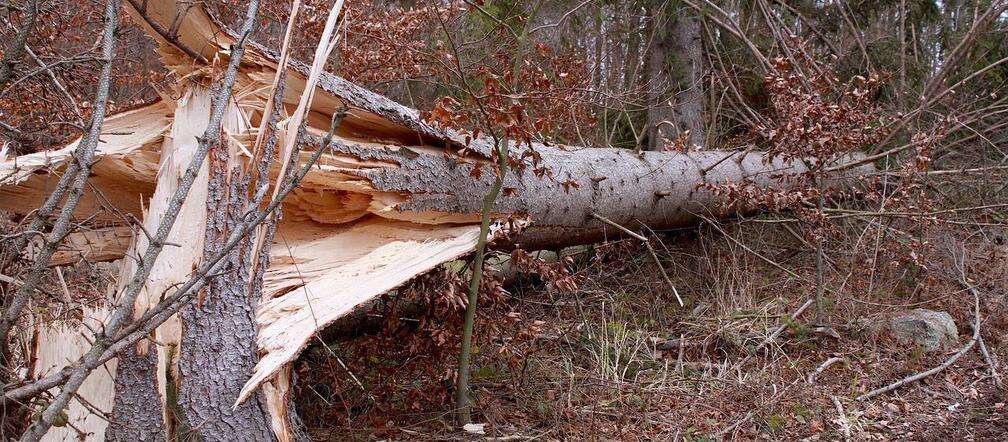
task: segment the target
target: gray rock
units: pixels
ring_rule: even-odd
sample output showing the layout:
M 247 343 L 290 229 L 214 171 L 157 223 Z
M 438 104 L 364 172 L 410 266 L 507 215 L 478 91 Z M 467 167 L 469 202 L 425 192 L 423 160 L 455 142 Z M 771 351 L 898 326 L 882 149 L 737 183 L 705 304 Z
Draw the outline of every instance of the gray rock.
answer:
M 916 309 L 895 315 L 889 322 L 889 329 L 898 341 L 905 344 L 914 344 L 929 352 L 934 351 L 941 351 L 953 348 L 958 344 L 958 329 L 953 319 L 948 313 L 923 309 Z

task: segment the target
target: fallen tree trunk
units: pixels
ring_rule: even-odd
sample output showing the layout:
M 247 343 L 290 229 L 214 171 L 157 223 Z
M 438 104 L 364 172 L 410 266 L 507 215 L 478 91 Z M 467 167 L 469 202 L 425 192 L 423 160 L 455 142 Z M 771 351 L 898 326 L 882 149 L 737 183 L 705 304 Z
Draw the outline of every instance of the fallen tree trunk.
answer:
M 516 246 L 531 250 L 594 242 L 620 233 L 592 216 L 596 214 L 630 228 L 666 229 L 695 223 L 701 216 L 724 216 L 736 211 L 727 209 L 729 201 L 713 188 L 719 185 L 747 182 L 761 188 L 790 188 L 792 181 L 808 170 L 802 162 L 773 158 L 769 159 L 757 152 L 700 151 L 696 152 L 635 152 L 623 149 L 599 148 L 566 148 L 537 144 L 510 148 L 513 156 L 523 156 L 525 150 L 534 150 L 549 175 L 541 177 L 531 172 L 505 174 L 502 195 L 496 200 L 493 209 L 497 218 L 520 218 L 529 224 L 515 240 Z M 490 168 L 483 159 L 459 157 L 441 150 L 404 147 L 377 149 L 373 147 L 335 143 L 329 146 L 337 162 L 354 165 L 333 167 L 333 171 L 349 176 L 331 184 L 331 188 L 346 191 L 345 203 L 327 206 L 347 218 L 355 215 L 346 209 L 361 198 L 352 196 L 354 192 L 366 194 L 370 200 L 365 211 L 382 217 L 426 224 L 478 222 L 483 196 L 487 194 L 494 180 L 493 172 L 479 173 L 478 169 Z M 325 216 L 334 214 L 314 212 L 310 216 Z
M 255 313 L 255 327 L 242 321 L 253 312 L 239 307 L 236 288 L 249 287 L 247 262 L 237 262 L 207 293 L 228 294 L 230 305 L 199 304 L 184 311 L 187 325 L 200 334 L 191 344 L 212 343 L 231 335 L 251 340 L 250 330 L 258 329 L 256 341 L 259 359 L 237 398 L 240 405 L 263 385 L 275 435 L 285 441 L 286 396 L 290 387 L 289 365 L 317 332 L 376 297 L 445 262 L 472 252 L 479 232 L 480 203 L 492 181 L 489 139 L 475 139 L 467 146 L 461 134 L 425 123 L 416 111 L 323 72 L 307 117 L 301 162 L 314 150 L 327 149 L 296 191 L 285 200 L 274 244 L 267 244 L 269 263 L 262 280 L 262 299 Z M 701 216 L 725 216 L 726 197 L 706 186 L 749 181 L 762 188 L 789 187 L 791 178 L 806 171 L 801 161 L 766 160 L 758 152 L 634 152 L 616 149 L 534 145 L 510 146 L 517 158 L 527 149 L 534 149 L 548 175 L 509 172 L 504 179 L 504 191 L 493 209 L 499 223 L 490 234 L 499 238 L 508 223 L 525 227 L 502 246 L 532 248 L 590 242 L 620 234 L 592 216 L 597 214 L 631 228 L 661 229 L 689 225 Z M 121 215 L 145 219 L 144 209 L 165 183 L 159 181 L 164 142 L 195 142 L 196 129 L 184 139 L 173 131 L 186 115 L 169 99 L 108 118 L 95 157 L 93 185 L 74 214 L 80 219 L 91 218 L 111 229 L 133 227 L 135 238 L 145 235 Z M 212 78 L 211 69 L 191 59 L 194 52 L 208 60 L 226 56 L 234 38 L 198 5 L 186 8 L 177 25 L 179 40 L 167 41 L 151 24 L 167 29 L 177 15 L 175 1 L 150 2 L 143 14 L 130 10 L 161 44 L 162 57 L 179 78 Z M 230 168 L 252 161 L 251 149 L 277 69 L 276 56 L 254 45 L 245 55 L 235 85 L 234 124 L 225 125 L 222 137 L 233 148 Z M 73 145 L 60 150 L 23 156 L 0 164 L 0 208 L 23 214 L 37 206 L 69 160 Z M 185 278 L 196 262 L 214 250 L 212 240 L 221 236 L 207 233 L 204 219 L 184 224 L 178 239 L 203 250 L 172 263 L 172 254 L 162 254 L 154 265 L 175 264 L 172 279 Z M 215 435 L 227 430 L 226 416 L 235 416 L 230 403 L 188 399 L 196 412 L 189 418 L 214 419 Z M 306 66 L 293 64 L 281 106 L 291 109 L 298 103 L 308 77 Z M 197 372 L 221 368 L 212 363 L 199 365 L 204 349 L 181 350 L 190 354 L 184 375 L 203 383 L 214 383 L 214 376 Z M 214 348 L 221 360 L 240 360 L 247 371 L 249 342 Z M 329 121 L 344 105 L 350 108 L 329 146 L 320 145 Z M 82 251 L 80 255 L 114 259 L 119 242 L 114 235 L 93 253 Z M 166 396 L 165 374 L 173 365 L 164 354 L 157 355 L 158 393 Z M 204 205 L 214 183 L 202 179 L 190 192 L 199 199 L 186 204 Z M 208 320 L 210 314 L 225 315 L 213 320 L 241 325 L 240 329 L 216 329 Z M 161 293 L 147 293 L 144 309 L 156 302 Z M 255 411 L 258 431 L 264 427 L 262 412 Z M 277 137 L 291 137 L 298 131 L 286 128 Z M 82 398 L 102 392 L 81 391 Z M 274 163 L 272 179 L 281 169 Z M 458 154 L 464 145 L 469 154 Z
M 242 396 L 251 393 L 255 387 L 293 359 L 315 333 L 367 301 L 444 262 L 472 249 L 479 229 L 480 204 L 493 179 L 488 173 L 475 178 L 471 170 L 484 164 L 486 159 L 454 156 L 450 151 L 426 147 L 366 146 L 335 142 L 329 146 L 333 152 L 317 173 L 302 183 L 303 193 L 290 201 L 289 218 L 313 222 L 298 228 L 315 230 L 329 221 L 354 227 L 305 239 L 306 249 L 293 248 L 290 259 L 303 260 L 302 249 L 336 250 L 325 262 L 337 265 L 295 291 L 264 302 L 258 314 L 261 359 Z M 701 216 L 725 215 L 728 198 L 704 186 L 749 181 L 763 188 L 788 188 L 793 178 L 806 171 L 801 162 L 776 159 L 764 162 L 762 155 L 713 151 L 682 153 L 645 152 L 642 156 L 627 150 L 578 148 L 571 150 L 535 145 L 552 177 L 507 173 L 504 182 L 505 191 L 494 206 L 495 219 L 513 219 L 526 226 L 507 247 L 540 248 L 590 242 L 622 234 L 591 215 L 596 214 L 633 228 L 664 229 L 692 224 Z M 285 289 L 275 286 L 277 274 L 267 275 L 266 293 L 284 293 Z M 343 259 L 365 243 L 371 252 L 347 262 Z M 498 236 L 505 226 L 499 225 L 490 236 Z

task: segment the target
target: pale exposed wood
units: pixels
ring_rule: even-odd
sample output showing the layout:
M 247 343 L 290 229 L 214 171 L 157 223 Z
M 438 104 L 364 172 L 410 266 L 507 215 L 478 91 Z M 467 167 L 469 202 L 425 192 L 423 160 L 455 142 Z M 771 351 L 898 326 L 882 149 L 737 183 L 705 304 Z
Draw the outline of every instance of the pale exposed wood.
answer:
M 296 440 L 295 430 L 292 424 L 290 404 L 291 404 L 291 369 L 289 365 L 281 369 L 271 381 L 263 384 L 261 388 L 266 399 L 266 405 L 270 415 L 273 432 L 278 442 L 288 442 Z
M 86 405 L 79 400 L 72 400 L 66 412 L 69 425 L 53 428 L 43 437 L 42 441 L 76 441 L 81 440 L 75 428 L 87 433 L 85 440 L 103 440 L 107 423 L 105 416 L 98 415 L 89 408 L 92 406 L 102 413 L 111 413 L 114 393 L 114 375 L 116 368 L 116 361 L 109 361 L 101 368 L 92 372 L 82 385 L 78 393 L 89 405 Z M 86 333 L 81 333 L 88 328 L 97 329 L 108 314 L 108 310 L 85 308 L 83 321 L 86 326 L 74 323 L 61 323 L 39 326 L 36 332 L 35 362 L 30 372 L 33 378 L 40 378 L 48 375 L 80 357 L 92 344 L 85 339 Z
M 111 261 L 121 258 L 129 247 L 134 233 L 132 229 L 128 227 L 115 226 L 71 233 L 63 243 L 60 250 L 53 254 L 50 265 L 57 266 L 72 264 L 84 260 L 92 262 Z
M 171 122 L 171 107 L 158 102 L 109 117 L 104 123 L 95 154 L 96 163 L 92 169 L 92 179 L 74 213 L 81 220 L 97 214 L 96 221 L 122 222 L 115 213 L 100 211 L 104 201 L 139 218 L 141 214 L 141 200 L 151 193 L 157 169 L 161 141 Z M 0 161 L 0 209 L 20 213 L 39 207 L 55 187 L 67 162 L 72 160 L 72 155 L 80 139 L 61 149 L 30 154 Z
M 335 5 L 330 9 L 325 26 L 316 48 L 311 68 L 297 107 L 286 121 L 286 125 L 292 133 L 298 131 L 309 114 L 320 73 L 324 72 L 325 64 L 335 47 L 340 35 L 336 28 L 344 0 L 337 0 Z M 283 186 L 283 182 L 295 151 L 300 146 L 294 146 L 298 141 L 296 136 L 284 137 L 279 153 L 279 171 L 273 185 L 272 199 L 276 198 Z M 264 245 L 264 239 L 267 233 L 265 229 L 257 229 L 252 246 L 252 268 L 256 267 L 256 260 Z M 278 64 L 278 69 L 287 69 L 288 62 L 287 53 L 290 33 L 294 24 L 292 14 Z M 280 97 L 274 97 L 280 76 L 279 71 L 274 78 L 264 109 L 273 110 L 273 100 Z M 266 124 L 270 120 L 264 116 L 260 124 L 255 147 L 256 154 L 252 157 L 253 165 L 262 142 Z M 296 8 L 300 3 L 295 3 L 291 8 Z
M 257 360 L 255 310 L 258 298 L 248 292 L 251 238 L 245 238 L 240 245 L 229 252 L 223 266 L 218 269 L 195 301 L 185 304 L 178 314 L 182 324 L 178 361 L 179 384 L 178 403 L 181 414 L 190 425 L 194 436 L 204 440 L 269 440 L 273 438 L 273 426 L 263 396 L 236 406 L 232 406 L 244 382 L 248 379 Z M 241 148 L 229 134 L 247 132 L 249 127 L 237 108 L 231 107 L 223 123 L 224 139 L 230 139 L 209 152 L 209 178 L 205 192 L 190 195 L 186 202 L 205 206 L 204 223 L 189 232 L 190 237 L 200 236 L 204 244 L 201 252 L 195 258 L 209 259 L 217 254 L 221 246 L 244 219 L 242 215 L 249 204 L 248 175 L 244 175 L 245 166 Z
M 94 166 L 93 174 L 104 176 L 114 181 L 129 181 L 149 183 L 156 172 L 161 140 L 170 125 L 173 107 L 159 101 L 152 104 L 116 114 L 105 120 L 96 150 L 94 155 L 102 160 Z M 69 160 L 80 139 L 61 149 L 28 154 L 0 162 L 0 184 L 7 186 L 20 183 L 32 177 L 33 173 L 43 168 L 58 166 Z M 148 154 L 138 158 L 133 157 L 144 151 Z
M 143 314 L 177 284 L 186 281 L 203 253 L 203 233 L 207 217 L 205 200 L 207 192 L 208 170 L 205 161 L 180 211 L 179 216 L 166 241 L 173 244 L 165 247 L 155 262 L 146 283 L 137 299 L 135 315 Z M 164 139 L 156 188 L 150 200 L 143 223 L 147 232 L 155 231 L 172 196 L 177 189 L 180 178 L 190 162 L 198 144 L 197 137 L 203 133 L 208 123 L 212 98 L 209 90 L 194 88 L 184 93 L 177 104 L 169 134 Z M 142 343 L 137 352 L 122 356 L 130 360 L 130 365 L 157 364 L 147 369 L 156 371 L 155 385 L 130 385 L 130 394 L 142 396 L 156 390 L 161 403 L 157 405 L 158 414 L 167 412 L 168 369 L 175 374 L 171 377 L 178 380 L 177 351 L 180 340 L 181 326 L 176 316 L 158 327 L 153 338 L 157 345 L 152 349 Z M 141 257 L 149 245 L 149 238 L 141 231 L 129 255 Z M 136 261 L 132 259 L 122 260 L 120 281 L 124 284 L 135 271 Z M 138 418 L 146 411 L 151 411 L 152 403 L 143 409 L 135 411 L 129 415 Z M 157 359 L 145 358 L 148 351 L 157 352 Z M 119 391 L 117 396 L 122 397 L 126 392 Z M 139 399 L 130 402 L 143 405 Z
M 219 30 L 208 14 L 200 7 L 188 7 L 180 1 L 172 0 L 168 1 L 141 1 L 144 8 L 143 14 L 135 8 L 132 1 L 124 4 L 127 11 L 144 30 L 161 45 L 162 56 L 167 57 L 174 54 L 163 54 L 167 51 L 175 51 L 177 59 L 190 59 L 183 51 L 175 47 L 150 25 L 146 19 L 154 21 L 160 28 L 174 33 L 176 40 L 188 49 L 200 55 L 206 60 L 213 60 L 220 50 L 228 48 L 233 41 L 229 34 L 221 35 L 215 35 Z M 217 45 L 219 38 L 221 45 Z
M 348 226 L 335 229 L 310 223 L 284 224 L 278 234 L 271 267 L 264 280 L 264 293 L 274 296 L 261 306 L 257 319 L 261 327 L 258 342 L 262 356 L 253 376 L 242 391 L 241 401 L 259 385 L 296 357 L 312 336 L 325 326 L 351 311 L 356 306 L 404 283 L 415 276 L 426 272 L 440 264 L 469 252 L 475 244 L 479 231 L 478 225 L 422 225 L 413 223 L 388 221 L 377 217 L 370 217 Z

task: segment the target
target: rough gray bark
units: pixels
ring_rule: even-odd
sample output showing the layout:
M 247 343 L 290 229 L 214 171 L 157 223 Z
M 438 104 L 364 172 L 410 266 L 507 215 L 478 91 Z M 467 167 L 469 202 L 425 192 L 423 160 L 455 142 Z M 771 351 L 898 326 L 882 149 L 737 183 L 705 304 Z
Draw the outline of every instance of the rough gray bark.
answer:
M 157 353 L 150 342 L 144 355 L 137 351 L 137 345 L 129 346 L 118 360 L 115 379 L 116 395 L 112 411 L 112 418 L 106 431 L 106 441 L 126 442 L 137 441 L 166 441 L 166 435 L 161 398 L 157 388 Z
M 203 440 L 213 441 L 236 440 L 275 440 L 264 398 L 260 392 L 254 400 L 246 401 L 236 408 L 232 408 L 244 383 L 248 380 L 258 359 L 254 303 L 259 300 L 248 295 L 250 271 L 250 238 L 246 237 L 241 244 L 229 253 L 222 271 L 212 279 L 196 301 L 188 304 L 180 311 L 183 327 L 178 365 L 180 378 L 179 404 L 186 419 Z M 243 177 L 241 167 L 229 168 L 227 151 L 222 146 L 211 152 L 209 192 L 207 201 L 208 211 L 204 256 L 212 256 L 242 220 L 248 204 L 248 176 Z
M 790 180 L 807 170 L 800 161 L 786 161 L 779 157 L 767 161 L 761 153 L 710 151 L 682 153 L 674 152 L 635 152 L 623 149 L 587 148 L 569 150 L 536 144 L 533 148 L 541 158 L 541 164 L 551 171 L 551 176 L 537 177 L 530 168 L 521 174 L 509 172 L 505 178 L 502 192 L 493 209 L 496 214 L 526 217 L 532 222 L 517 239 L 521 247 L 528 249 L 588 243 L 619 234 L 591 215 L 596 213 L 631 229 L 647 226 L 652 229 L 674 228 L 697 222 L 699 215 L 716 217 L 725 215 L 726 198 L 703 186 L 749 181 L 762 188 L 789 186 Z M 479 214 L 482 198 L 493 183 L 494 175 L 487 165 L 481 174 L 471 173 L 479 162 L 405 148 L 397 150 L 378 150 L 332 143 L 331 147 L 339 154 L 362 159 L 387 161 L 398 166 L 351 169 L 345 172 L 368 180 L 377 190 L 407 195 L 409 200 L 396 207 L 407 217 L 412 213 L 435 212 L 462 214 Z
M 674 100 L 674 117 L 679 133 L 689 131 L 688 141 L 694 146 L 705 146 L 705 129 L 703 117 L 703 109 L 704 97 L 701 83 L 703 70 L 702 59 L 702 45 L 699 20 L 691 8 L 682 8 L 673 27 L 674 40 L 671 49 L 671 57 L 676 62 L 678 75 L 677 81 L 679 88 Z
M 664 10 L 656 11 L 653 19 L 658 21 L 654 27 L 654 39 L 649 57 L 649 74 L 652 90 L 652 105 L 649 109 L 649 150 L 663 150 L 666 139 L 674 140 L 687 133 L 683 141 L 696 146 L 705 146 L 705 128 L 703 122 L 703 95 L 700 82 L 702 69 L 702 45 L 698 18 L 690 8 L 665 6 Z
M 275 435 L 262 393 L 232 410 L 235 400 L 257 361 L 255 309 L 261 296 L 262 280 L 270 261 L 268 246 L 261 249 L 252 268 L 252 236 L 248 236 L 230 252 L 219 276 L 212 279 L 197 302 L 186 305 L 181 311 L 183 330 L 179 362 L 181 381 L 179 400 L 183 411 L 189 423 L 206 422 L 192 427 L 206 440 L 273 440 Z M 282 75 L 275 93 L 270 118 L 267 124 L 268 135 L 256 168 L 245 175 L 243 168 L 228 163 L 228 153 L 221 149 L 212 152 L 207 204 L 209 217 L 205 234 L 205 256 L 211 256 L 244 219 L 247 213 L 261 205 L 270 181 L 269 171 L 277 150 L 276 122 L 281 114 L 286 78 Z M 288 417 L 295 440 L 308 440 L 307 433 L 291 404 Z M 272 217 L 258 227 L 265 230 L 264 241 L 268 244 L 273 242 L 277 219 Z M 255 174 L 257 190 L 249 196 L 251 174 Z M 284 182 L 291 180 L 299 168 L 291 167 Z M 292 157 L 298 158 L 297 142 Z

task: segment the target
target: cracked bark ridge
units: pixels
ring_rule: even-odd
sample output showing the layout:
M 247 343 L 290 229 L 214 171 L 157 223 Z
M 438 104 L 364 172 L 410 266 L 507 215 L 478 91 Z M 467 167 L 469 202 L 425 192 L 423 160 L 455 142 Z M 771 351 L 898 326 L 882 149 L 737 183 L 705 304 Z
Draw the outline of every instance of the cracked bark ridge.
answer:
M 265 401 L 261 391 L 254 398 L 232 408 L 244 383 L 249 378 L 258 359 L 256 344 L 257 329 L 253 305 L 259 301 L 248 295 L 251 240 L 247 237 L 226 258 L 227 262 L 219 275 L 213 278 L 197 300 L 186 305 L 180 312 L 183 328 L 179 359 L 180 385 L 179 402 L 186 419 L 202 439 L 210 441 L 235 440 L 269 441 L 275 439 Z M 204 255 L 211 257 L 241 220 L 248 202 L 248 178 L 241 176 L 241 167 L 235 165 L 225 147 L 221 145 L 211 153 L 209 192 L 207 200 L 208 216 L 205 237 Z
M 680 90 L 675 94 L 673 104 L 674 122 L 677 125 L 675 134 L 689 132 L 688 142 L 696 146 L 702 146 L 706 145 L 703 115 L 703 92 L 701 88 L 703 65 L 703 47 L 700 35 L 700 23 L 698 17 L 687 8 L 683 8 L 676 20 L 673 30 L 674 40 L 671 46 L 671 56 L 676 66 L 675 72 L 677 76 L 676 81 Z
M 153 350 L 154 343 L 147 343 L 147 352 L 141 353 L 136 345 L 130 346 L 118 360 L 115 378 L 116 395 L 112 411 L 112 418 L 106 431 L 106 441 L 126 442 L 139 441 L 165 441 L 166 437 L 161 397 L 157 390 L 157 352 Z M 133 388 L 137 385 L 149 386 L 154 388 Z

